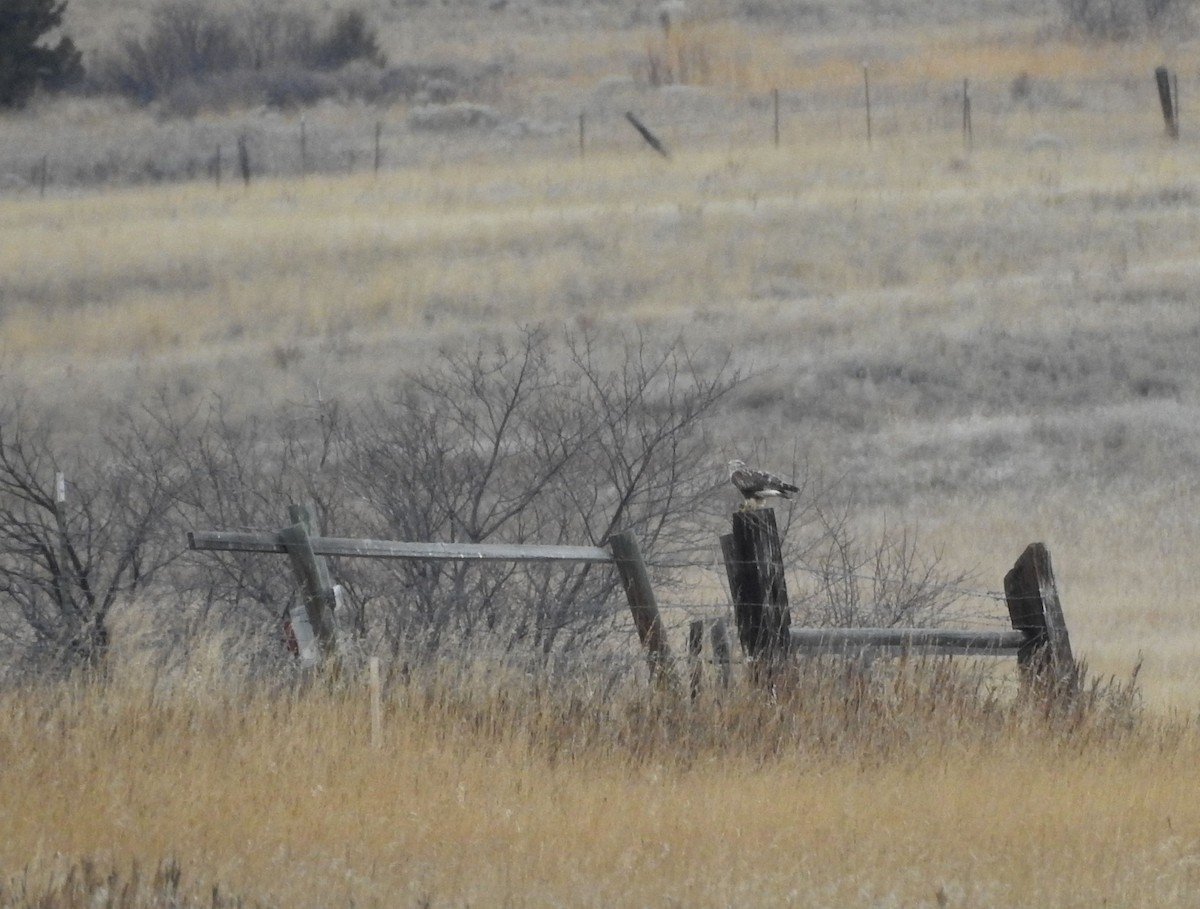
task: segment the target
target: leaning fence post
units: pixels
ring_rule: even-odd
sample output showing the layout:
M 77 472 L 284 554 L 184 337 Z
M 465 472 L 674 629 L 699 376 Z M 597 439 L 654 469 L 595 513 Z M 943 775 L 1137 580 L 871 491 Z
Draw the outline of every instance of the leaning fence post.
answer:
M 631 112 L 626 112 L 625 116 L 648 145 L 665 158 L 670 159 L 670 154 L 659 138 L 655 135 Z
M 1168 136 L 1172 139 L 1179 139 L 1179 130 L 1171 95 L 1171 84 L 1169 72 L 1166 66 L 1158 66 L 1155 71 L 1155 76 L 1163 115 Z
M 1004 578 L 1005 596 L 1013 628 L 1026 634 L 1026 644 L 1018 651 L 1018 664 L 1023 683 L 1046 682 L 1053 693 L 1062 693 L 1072 697 L 1078 686 L 1078 670 L 1074 660 L 1065 619 L 1059 599 L 1048 550 L 1043 543 L 1030 543 Z
M 668 682 L 671 677 L 670 654 L 664 626 L 658 608 L 647 569 L 635 537 L 630 531 L 622 531 L 612 535 L 608 541 L 616 567 L 620 575 L 640 641 L 646 648 L 652 681 Z
M 315 636 L 318 649 L 316 660 L 323 663 L 337 658 L 337 643 L 333 612 L 335 605 L 335 597 L 325 559 L 315 554 L 310 539 L 311 516 L 309 511 L 305 506 L 293 505 L 288 508 L 289 518 L 296 523 L 278 532 L 278 537 L 287 552 L 303 594 L 305 616 Z

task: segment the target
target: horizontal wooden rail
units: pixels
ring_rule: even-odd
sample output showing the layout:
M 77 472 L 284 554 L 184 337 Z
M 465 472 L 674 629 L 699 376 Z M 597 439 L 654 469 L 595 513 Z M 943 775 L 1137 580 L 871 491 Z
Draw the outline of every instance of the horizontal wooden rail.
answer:
M 931 651 L 943 654 L 1012 655 L 1030 640 L 1026 633 L 1018 631 L 986 632 L 934 629 L 890 628 L 791 628 L 790 643 L 792 651 L 816 652 L 820 651 L 841 652 L 872 648 L 896 648 L 917 651 Z
M 528 561 L 614 562 L 613 556 L 604 548 L 587 546 L 533 545 L 465 543 L 398 542 L 379 540 L 328 537 L 311 537 L 310 542 L 315 555 L 354 557 L 435 560 Z M 288 551 L 277 534 L 215 531 L 188 531 L 188 548 L 196 550 L 284 553 Z

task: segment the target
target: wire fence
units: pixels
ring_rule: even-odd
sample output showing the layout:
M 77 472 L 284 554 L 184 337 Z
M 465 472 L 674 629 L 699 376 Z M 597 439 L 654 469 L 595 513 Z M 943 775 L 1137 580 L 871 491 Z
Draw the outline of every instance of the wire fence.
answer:
M 902 138 L 967 150 L 1004 146 L 1028 153 L 1044 146 L 1057 155 L 1073 147 L 1116 148 L 1162 140 L 1165 125 L 1153 71 L 1137 78 L 1104 74 L 1050 78 L 1019 71 L 1000 77 L 891 78 L 887 65 L 865 68 L 862 79 L 751 91 L 692 85 L 644 86 L 634 78 L 607 81 L 573 101 L 500 104 L 485 115 L 420 119 L 413 108 L 350 108 L 336 113 L 265 111 L 183 121 L 137 117 L 123 130 L 96 130 L 76 140 L 19 120 L 6 124 L 0 148 L 0 195 L 70 186 L 210 180 L 217 184 L 320 174 L 378 173 L 390 169 L 440 165 L 458 160 L 550 158 L 638 152 L 646 141 L 629 123 L 630 112 L 671 152 L 763 146 L 799 149 L 812 142 L 851 141 L 884 146 Z M 1172 72 L 1173 104 L 1176 125 L 1186 113 L 1179 96 L 1188 97 L 1189 85 Z M 486 109 L 481 105 L 464 105 L 466 112 Z M 1059 144 L 1038 143 L 1055 136 Z

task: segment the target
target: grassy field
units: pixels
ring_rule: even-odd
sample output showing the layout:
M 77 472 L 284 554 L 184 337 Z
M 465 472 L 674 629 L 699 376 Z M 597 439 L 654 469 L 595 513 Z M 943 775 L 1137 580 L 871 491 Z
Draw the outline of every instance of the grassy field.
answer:
M 0 773 L 6 811 L 0 890 L 5 905 L 113 905 L 686 906 L 1185 906 L 1194 892 L 1200 815 L 1186 793 L 1195 785 L 1195 729 L 1154 721 L 1133 722 L 1120 707 L 1053 721 L 1037 710 L 1008 707 L 934 669 L 860 687 L 827 680 L 772 704 L 745 693 L 688 707 L 625 687 L 600 694 L 584 678 L 553 691 L 526 680 L 462 672 L 414 678 L 388 689 L 382 747 L 371 748 L 365 690 L 289 695 L 236 689 L 211 677 L 190 689 L 155 695 L 151 678 L 136 676 L 105 689 L 61 687 L 3 695 Z
M 492 102 L 512 129 L 433 136 L 402 128 L 406 111 L 327 106 L 306 114 L 313 144 L 359 141 L 355 168 L 338 145 L 324 174 L 294 175 L 295 115 L 247 111 L 169 122 L 104 101 L 79 99 L 0 119 L 0 175 L 52 154 L 57 174 L 133 173 L 149 155 L 168 174 L 240 130 L 251 130 L 268 172 L 247 187 L 201 180 L 139 186 L 62 177 L 43 197 L 19 182 L 0 192 L 0 374 L 84 444 L 110 404 L 160 391 L 183 403 L 222 394 L 251 414 L 316 392 L 353 400 L 430 352 L 522 324 L 629 326 L 687 341 L 716 362 L 727 348 L 753 376 L 713 427 L 714 469 L 749 446 L 778 468 L 795 456 L 855 487 L 863 530 L 914 525 L 948 565 L 976 572 L 979 592 L 992 591 L 1028 541 L 1050 547 L 1075 648 L 1102 677 L 1127 678 L 1140 659 L 1143 714 L 1105 701 L 1083 717 L 1049 720 L 1012 700 L 1006 671 L 957 689 L 936 669 L 905 686 L 889 675 L 857 699 L 838 686 L 764 704 L 742 692 L 688 709 L 584 678 L 556 693 L 485 672 L 395 681 L 386 690 L 384 747 L 372 750 L 362 686 L 299 696 L 235 685 L 206 665 L 171 683 L 131 669 L 109 684 L 0 692 L 0 905 L 541 906 L 1189 906 L 1200 881 L 1200 813 L 1195 806 L 1200 665 L 1198 474 L 1200 448 L 1200 312 L 1195 305 L 1200 149 L 1185 117 L 1194 46 L 1181 37 L 1111 46 L 1067 41 L 1041 5 L 935 27 L 935 3 L 875 18 L 854 4 L 777 17 L 727 16 L 702 5 L 682 40 L 706 52 L 709 84 L 651 89 L 642 64 L 662 34 L 645 9 L 530 5 L 498 13 L 427 6 L 382 14 L 389 54 L 506 65 Z M 1150 72 L 1178 60 L 1185 89 L 1183 139 L 1165 141 Z M 82 43 L 120 32 L 96 0 L 72 0 Z M 632 108 L 661 132 L 672 159 L 650 153 L 622 118 Z M 386 166 L 376 175 L 362 164 L 373 126 L 389 122 Z M 869 60 L 874 97 L 873 142 L 864 140 L 862 63 Z M 959 93 L 971 78 L 975 142 L 964 148 Z M 783 91 L 782 143 L 772 145 L 769 89 Z M 578 113 L 587 112 L 588 154 L 577 153 Z

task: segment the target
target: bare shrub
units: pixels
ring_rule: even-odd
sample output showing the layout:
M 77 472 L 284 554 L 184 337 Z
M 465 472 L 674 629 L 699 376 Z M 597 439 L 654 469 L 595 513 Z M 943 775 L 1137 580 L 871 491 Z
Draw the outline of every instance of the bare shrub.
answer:
M 695 515 L 711 497 L 718 478 L 712 468 L 702 423 L 740 379 L 726 364 L 701 372 L 682 343 L 659 345 L 640 337 L 601 339 L 592 335 L 571 335 L 556 343 L 544 331 L 528 330 L 513 344 L 495 342 L 444 354 L 437 366 L 409 376 L 362 408 L 345 438 L 346 475 L 369 531 L 394 539 L 592 545 L 601 545 L 616 530 L 633 530 L 649 559 L 671 562 L 701 543 Z M 543 660 L 597 641 L 611 624 L 615 573 L 586 564 L 404 562 L 391 569 L 383 584 L 357 585 L 357 593 L 380 603 L 374 631 L 396 651 L 415 648 L 428 655 L 452 639 L 459 643 L 487 637 L 503 651 L 536 654 Z
M 154 422 L 129 413 L 105 436 L 102 445 L 66 449 L 17 399 L 0 413 L 0 640 L 17 662 L 40 668 L 101 670 L 109 643 L 109 618 L 117 603 L 141 591 L 178 557 L 181 548 L 164 536 L 165 518 L 189 479 L 161 458 L 162 446 Z M 65 503 L 59 505 L 56 477 L 61 472 L 66 480 Z

